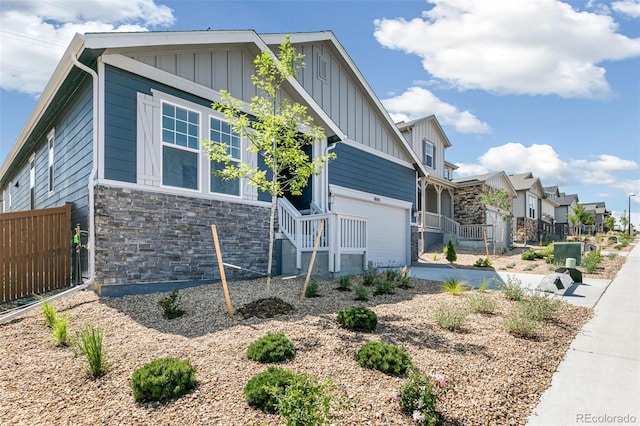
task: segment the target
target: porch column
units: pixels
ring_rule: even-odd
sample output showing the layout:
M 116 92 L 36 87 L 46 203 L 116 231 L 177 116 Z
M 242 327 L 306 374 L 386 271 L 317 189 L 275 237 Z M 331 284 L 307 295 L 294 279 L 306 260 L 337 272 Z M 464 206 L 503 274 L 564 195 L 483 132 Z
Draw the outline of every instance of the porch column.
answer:
M 441 208 L 442 206 L 441 195 L 443 189 L 444 189 L 441 185 L 436 185 L 435 187 L 438 195 L 437 200 L 437 211 L 439 222 L 439 227 L 442 231 L 443 226 L 442 221 L 442 212 Z

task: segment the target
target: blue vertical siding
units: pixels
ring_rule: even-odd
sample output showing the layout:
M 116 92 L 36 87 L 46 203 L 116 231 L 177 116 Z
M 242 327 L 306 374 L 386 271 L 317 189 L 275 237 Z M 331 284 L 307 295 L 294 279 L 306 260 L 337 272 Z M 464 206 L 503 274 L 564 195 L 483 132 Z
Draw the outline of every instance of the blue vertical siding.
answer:
M 336 160 L 329 162 L 329 183 L 356 190 L 410 202 L 415 206 L 416 182 L 415 170 L 344 144 L 338 143 L 333 151 L 337 156 Z

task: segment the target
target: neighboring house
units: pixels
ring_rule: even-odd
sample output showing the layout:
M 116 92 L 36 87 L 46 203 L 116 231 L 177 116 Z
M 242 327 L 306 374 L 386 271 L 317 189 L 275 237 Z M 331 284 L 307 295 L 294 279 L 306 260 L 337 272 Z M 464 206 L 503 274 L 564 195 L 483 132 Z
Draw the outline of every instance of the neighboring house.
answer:
M 494 248 L 501 249 L 510 248 L 512 236 L 510 221 L 512 214 L 512 207 L 507 211 L 501 211 L 494 207 L 483 204 L 480 200 L 481 194 L 492 191 L 505 190 L 512 200 L 518 195 L 505 172 L 501 171 L 455 179 L 452 181 L 457 185 L 454 194 L 454 203 L 455 219 L 460 225 L 460 238 L 458 238 L 458 244 L 463 247 L 483 247 L 485 235 L 489 244 Z M 502 216 L 510 216 L 505 221 Z
M 593 202 L 591 203 L 579 203 L 580 206 L 584 206 L 585 210 L 585 213 L 588 213 L 592 215 L 594 219 L 593 223 L 589 225 L 582 225 L 583 233 L 592 234 L 596 232 L 605 232 L 609 229 L 606 228 L 606 221 L 609 216 L 611 216 L 611 212 L 607 210 L 605 202 Z
M 210 226 L 217 225 L 224 261 L 242 268 L 226 271 L 229 278 L 247 277 L 266 270 L 267 260 L 270 196 L 249 185 L 247 181 L 223 181 L 211 173 L 218 165 L 207 158 L 199 143 L 207 138 L 227 144 L 237 160 L 259 166 L 261 160 L 247 150 L 248 141 L 233 132 L 222 115 L 210 109 L 212 103 L 221 99 L 220 90 L 225 89 L 246 106 L 257 93 L 251 82 L 254 58 L 261 52 L 276 52 L 284 34 L 261 35 L 248 31 L 148 32 L 140 33 L 93 33 L 74 37 L 0 171 L 0 186 L 6 211 L 59 206 L 71 201 L 73 223 L 88 231 L 90 249 L 87 273 L 102 295 L 121 294 L 198 284 L 219 278 Z M 368 265 L 407 264 L 417 256 L 417 227 L 412 213 L 424 208 L 417 197 L 416 184 L 437 171 L 438 178 L 422 186 L 429 210 L 451 218 L 453 186 L 442 177 L 447 166 L 439 150 L 449 141 L 419 136 L 434 143 L 436 149 L 431 168 L 427 171 L 424 152 L 417 156 L 332 32 L 292 34 L 291 40 L 298 52 L 305 54 L 306 68 L 285 83 L 282 95 L 307 106 L 316 123 L 325 129 L 326 139 L 314 145 L 309 155 L 338 154 L 300 196 L 287 195 L 278 203 L 279 237 L 275 271 L 290 275 L 305 269 L 321 219 L 326 222 L 317 263 L 324 271 L 337 275 L 362 271 Z
M 540 241 L 540 232 L 543 220 L 542 211 L 542 201 L 545 197 L 545 193 L 542 185 L 539 179 L 534 177 L 531 172 L 509 175 L 509 179 L 517 193 L 517 197 L 513 201 L 513 219 L 514 241 Z
M 579 199 L 577 194 L 567 194 L 563 192 L 560 192 L 558 186 L 554 186 L 550 187 L 544 187 L 546 196 L 557 204 L 554 211 L 557 234 L 563 239 L 568 235 L 573 235 L 573 226 L 569 220 L 569 215 L 573 214 L 573 209 L 577 207 Z
M 449 238 L 454 238 L 457 232 L 457 224 L 454 220 L 454 194 L 455 184 L 451 181 L 453 172 L 458 167 L 445 160 L 445 151 L 452 145 L 437 119 L 433 114 L 413 121 L 397 123 L 398 128 L 420 160 L 427 173 L 418 178 L 416 222 L 418 230 L 418 253 L 422 253 L 428 248 L 447 243 Z

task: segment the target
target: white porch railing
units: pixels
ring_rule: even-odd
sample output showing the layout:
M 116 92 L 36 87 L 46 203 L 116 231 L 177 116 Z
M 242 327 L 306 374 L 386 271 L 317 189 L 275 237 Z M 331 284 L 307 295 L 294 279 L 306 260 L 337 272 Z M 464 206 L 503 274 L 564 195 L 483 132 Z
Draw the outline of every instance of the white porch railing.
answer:
M 439 230 L 446 232 L 453 235 L 459 235 L 459 223 L 445 216 L 440 215 L 436 213 L 426 212 L 419 212 L 419 224 L 421 224 L 422 228 L 427 228 Z
M 485 236 L 484 232 L 486 232 L 486 237 L 488 241 L 492 238 L 492 225 L 476 224 L 471 225 L 459 225 L 460 232 L 459 233 L 459 237 L 463 239 L 470 240 L 484 240 Z
M 340 254 L 345 253 L 366 253 L 367 247 L 367 222 L 366 218 L 352 215 L 342 214 L 332 212 L 308 215 L 302 215 L 287 199 L 282 198 L 278 199 L 278 222 L 280 231 L 289 239 L 296 249 L 296 267 L 302 270 L 302 253 L 313 251 L 321 220 L 325 222 L 319 244 L 318 251 L 328 251 L 329 272 L 340 272 Z

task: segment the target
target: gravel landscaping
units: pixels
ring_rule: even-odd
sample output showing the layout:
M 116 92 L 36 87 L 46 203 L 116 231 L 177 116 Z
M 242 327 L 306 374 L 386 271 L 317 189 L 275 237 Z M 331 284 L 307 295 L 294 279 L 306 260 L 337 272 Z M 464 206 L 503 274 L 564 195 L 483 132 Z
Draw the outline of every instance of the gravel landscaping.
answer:
M 86 360 L 73 354 L 72 349 L 56 347 L 38 309 L 0 326 L 0 425 L 154 424 L 232 425 L 283 424 L 283 418 L 248 407 L 242 391 L 248 380 L 268 367 L 245 357 L 248 345 L 268 332 L 283 333 L 296 345 L 296 357 L 279 367 L 317 375 L 320 380 L 331 380 L 335 385 L 334 391 L 349 403 L 335 423 L 339 425 L 411 425 L 414 420 L 402 413 L 391 395 L 406 380 L 359 367 L 354 356 L 367 341 L 379 340 L 404 346 L 421 372 L 444 375 L 453 390 L 437 405 L 445 425 L 523 425 L 545 389 L 550 386 L 552 375 L 579 329 L 591 316 L 593 310 L 563 303 L 555 321 L 543 324 L 539 339 L 524 339 L 512 336 L 504 328 L 504 319 L 515 307 L 515 302 L 506 301 L 500 292 L 487 292 L 498 303 L 495 315 L 471 313 L 461 331 L 454 332 L 441 329 L 432 316 L 439 304 L 466 304 L 470 291 L 458 297 L 443 293 L 439 282 L 412 279 L 410 289 L 397 289 L 395 294 L 371 296 L 367 302 L 354 301 L 354 292 L 336 291 L 337 282 L 320 282 L 319 296 L 299 301 L 303 281 L 274 279 L 271 293 L 266 292 L 264 279 L 229 283 L 234 310 L 261 298 L 277 297 L 293 305 L 295 311 L 269 319 L 229 317 L 220 285 L 208 285 L 179 291 L 180 305 L 187 313 L 182 317 L 167 321 L 157 303 L 166 293 L 101 300 L 91 291 L 81 291 L 52 302 L 58 311 L 67 315 L 72 336 L 88 322 L 104 329 L 104 343 L 110 366 L 106 374 L 98 379 L 89 378 Z M 152 360 L 166 356 L 188 358 L 197 369 L 197 388 L 183 398 L 164 404 L 137 404 L 127 384 L 134 370 Z M 375 333 L 353 332 L 339 327 L 335 321 L 338 311 L 350 305 L 369 306 L 379 317 Z

